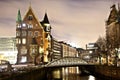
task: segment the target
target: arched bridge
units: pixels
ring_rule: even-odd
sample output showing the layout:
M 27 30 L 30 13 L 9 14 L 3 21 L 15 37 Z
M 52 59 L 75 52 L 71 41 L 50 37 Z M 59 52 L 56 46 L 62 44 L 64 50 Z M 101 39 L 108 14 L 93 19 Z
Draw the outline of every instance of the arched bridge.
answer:
M 63 58 L 62 58 L 52 61 L 45 65 L 45 67 L 63 67 L 76 66 L 87 65 L 89 64 L 85 61 L 77 57 L 65 57 Z

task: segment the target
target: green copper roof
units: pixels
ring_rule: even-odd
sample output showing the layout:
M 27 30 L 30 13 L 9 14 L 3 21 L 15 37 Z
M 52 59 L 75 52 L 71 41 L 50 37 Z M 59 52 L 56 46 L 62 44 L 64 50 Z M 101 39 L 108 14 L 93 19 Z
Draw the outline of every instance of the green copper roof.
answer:
M 20 9 L 18 11 L 17 20 L 15 21 L 20 22 L 22 21 L 20 10 Z

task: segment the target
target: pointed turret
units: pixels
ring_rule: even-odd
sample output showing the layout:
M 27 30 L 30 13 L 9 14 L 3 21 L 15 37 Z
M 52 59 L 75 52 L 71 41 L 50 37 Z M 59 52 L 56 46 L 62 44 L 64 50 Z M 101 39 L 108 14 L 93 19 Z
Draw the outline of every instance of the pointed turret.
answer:
M 20 14 L 20 10 L 19 8 L 17 17 L 16 22 L 21 22 L 22 21 L 21 12 Z
M 46 32 L 50 32 L 51 31 L 51 27 L 48 17 L 46 12 L 44 18 L 42 22 L 39 23 L 41 23 L 43 27 Z
M 110 12 L 110 14 L 108 18 L 107 25 L 109 25 L 111 23 L 116 21 L 118 16 L 118 12 L 114 3 L 110 8 L 112 9 Z
M 49 22 L 48 18 L 47 13 L 45 13 L 44 20 L 41 22 L 49 24 Z

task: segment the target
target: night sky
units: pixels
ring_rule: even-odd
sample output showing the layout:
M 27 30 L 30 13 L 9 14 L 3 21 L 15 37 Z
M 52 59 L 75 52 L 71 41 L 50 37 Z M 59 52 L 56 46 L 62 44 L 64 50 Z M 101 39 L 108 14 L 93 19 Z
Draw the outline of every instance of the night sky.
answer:
M 23 18 L 28 9 L 29 6 L 31 5 L 36 16 L 38 17 L 39 21 L 42 21 L 45 13 L 46 11 L 52 27 L 52 35 L 58 40 L 67 42 L 74 46 L 79 47 L 85 48 L 85 45 L 91 42 L 95 42 L 98 38 L 100 36 L 105 36 L 105 22 L 107 19 L 109 15 L 111 9 L 109 8 L 114 4 L 118 4 L 119 0 L 0 0 L 0 37 L 6 37 L 10 36 L 15 37 L 16 29 L 16 20 L 18 9 L 20 9 L 22 17 Z

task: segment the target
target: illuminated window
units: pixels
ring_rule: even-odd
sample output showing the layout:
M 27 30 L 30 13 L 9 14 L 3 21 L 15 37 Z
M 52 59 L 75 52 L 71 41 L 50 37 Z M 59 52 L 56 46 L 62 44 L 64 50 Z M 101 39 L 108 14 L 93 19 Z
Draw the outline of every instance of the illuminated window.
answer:
M 35 56 L 38 50 L 37 46 L 33 46 L 30 48 L 30 52 L 31 56 Z
M 16 36 L 20 36 L 20 32 L 18 30 L 16 33 Z
M 21 50 L 21 54 L 27 54 L 27 50 L 25 46 L 22 46 Z
M 33 28 L 33 25 L 32 24 L 28 24 L 28 28 Z
M 17 24 L 17 28 L 21 28 L 21 24 Z
M 24 44 L 26 44 L 26 39 L 24 37 L 22 40 L 23 45 Z
M 16 39 L 16 44 L 20 44 L 21 42 L 19 38 Z
M 32 50 L 33 55 L 34 54 L 36 50 L 35 49 L 34 47 Z
M 50 43 L 51 39 L 51 38 L 49 34 L 47 38 Z
M 18 40 L 20 39 L 16 38 L 16 44 L 18 44 Z
M 23 22 L 22 27 L 26 27 L 26 24 L 24 23 Z
M 27 57 L 26 56 L 22 56 L 21 59 L 20 63 L 21 62 L 23 63 L 27 61 Z
M 16 44 L 20 44 L 21 42 L 19 38 L 16 39 Z
M 21 44 L 21 40 L 19 39 L 18 38 L 18 43 Z

